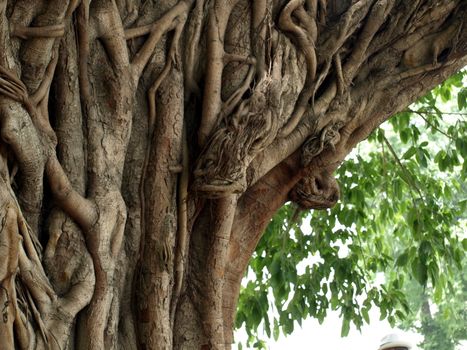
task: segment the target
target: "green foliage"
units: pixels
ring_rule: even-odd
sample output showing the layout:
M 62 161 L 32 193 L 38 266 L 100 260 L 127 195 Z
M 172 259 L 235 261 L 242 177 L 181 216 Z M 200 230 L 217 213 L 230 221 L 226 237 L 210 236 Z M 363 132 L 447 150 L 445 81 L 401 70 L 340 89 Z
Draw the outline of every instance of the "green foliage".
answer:
M 259 330 L 263 330 L 267 337 L 277 339 L 280 333 L 289 334 L 307 317 L 313 317 L 322 322 L 329 310 L 339 310 L 342 317 L 342 336 L 347 335 L 352 323 L 358 330 L 365 323 L 369 323 L 369 310 L 373 307 L 379 308 L 382 319 L 386 319 L 392 324 L 413 318 L 418 310 L 408 296 L 406 287 L 416 281 L 422 290 L 431 290 L 430 300 L 440 301 L 445 299 L 453 287 L 452 278 L 461 269 L 467 243 L 460 235 L 467 230 L 466 210 L 467 138 L 467 89 L 461 86 L 465 75 L 461 71 L 373 133 L 365 144 L 361 144 L 338 171 L 337 177 L 341 187 L 341 201 L 331 210 L 324 211 L 300 212 L 291 204 L 284 205 L 271 222 L 257 248 L 249 266 L 247 282 L 240 295 L 236 327 L 245 327 L 249 337 L 248 345 L 262 348 L 265 344 L 258 340 Z M 385 278 L 383 283 L 376 282 L 383 274 Z M 439 109 L 440 102 L 445 104 Z
M 411 282 L 407 283 L 404 287 L 404 292 L 408 297 L 410 309 L 414 311 L 398 325 L 404 329 L 410 329 L 424 335 L 424 340 L 420 345 L 423 350 L 454 350 L 461 340 L 467 340 L 467 311 L 465 305 L 467 305 L 467 258 L 463 259 L 463 269 L 457 271 L 447 291 L 444 295 L 439 295 L 439 289 L 428 288 L 424 288 L 417 283 Z

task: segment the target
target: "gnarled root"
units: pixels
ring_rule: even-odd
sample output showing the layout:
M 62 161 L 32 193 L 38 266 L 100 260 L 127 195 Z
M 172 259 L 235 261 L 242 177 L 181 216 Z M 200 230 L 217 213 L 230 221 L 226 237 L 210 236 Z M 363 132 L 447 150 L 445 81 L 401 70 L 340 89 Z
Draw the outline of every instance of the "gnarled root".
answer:
M 307 166 L 311 163 L 312 159 L 322 152 L 326 147 L 334 147 L 338 143 L 340 139 L 340 135 L 339 130 L 342 128 L 343 124 L 342 122 L 338 122 L 334 123 L 331 123 L 324 127 L 320 134 L 317 136 L 313 136 L 308 139 L 302 147 L 302 165 Z
M 18 268 L 18 255 L 20 238 L 17 227 L 17 217 L 15 209 L 8 205 L 0 210 L 0 256 L 7 258 L 1 261 L 0 270 L 0 337 L 2 344 L 2 349 L 12 349 L 15 347 L 14 334 L 14 324 L 16 316 L 15 303 L 15 279 Z
M 297 183 L 297 185 L 293 188 L 289 194 L 290 200 L 298 204 L 299 207 L 303 209 L 325 209 L 333 207 L 338 201 L 340 193 L 338 184 L 334 177 L 328 171 L 324 170 L 325 171 L 311 171 Z
M 281 125 L 278 114 L 280 107 L 280 87 L 277 82 L 265 78 L 258 85 L 249 99 L 243 101 L 231 115 L 225 117 L 225 125 L 217 130 L 209 141 L 200 157 L 194 173 L 196 177 L 194 185 L 196 190 L 204 192 L 206 196 L 211 198 L 222 197 L 232 193 L 242 193 L 246 186 L 246 169 L 253 158 L 273 141 Z

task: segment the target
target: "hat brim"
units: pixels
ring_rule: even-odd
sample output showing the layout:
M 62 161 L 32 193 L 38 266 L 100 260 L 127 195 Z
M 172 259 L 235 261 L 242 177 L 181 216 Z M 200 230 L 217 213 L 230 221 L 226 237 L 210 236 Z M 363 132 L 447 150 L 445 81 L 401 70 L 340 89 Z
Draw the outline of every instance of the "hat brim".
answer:
M 378 350 L 383 350 L 388 349 L 394 347 L 407 347 L 409 350 L 412 346 L 411 343 L 404 341 L 392 341 L 381 345 Z

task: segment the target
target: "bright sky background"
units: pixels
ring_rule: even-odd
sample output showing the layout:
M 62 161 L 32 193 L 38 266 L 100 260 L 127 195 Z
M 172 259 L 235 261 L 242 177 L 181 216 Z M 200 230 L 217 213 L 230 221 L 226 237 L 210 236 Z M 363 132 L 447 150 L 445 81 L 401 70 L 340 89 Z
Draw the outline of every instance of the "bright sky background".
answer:
M 378 312 L 375 308 L 370 311 L 371 322 L 371 326 L 364 326 L 361 333 L 353 327 L 348 336 L 344 338 L 340 338 L 341 326 L 342 322 L 339 316 L 338 312 L 331 312 L 322 325 L 313 319 L 307 319 L 303 324 L 303 328 L 297 328 L 292 335 L 286 338 L 282 336 L 275 344 L 274 341 L 268 344 L 270 350 L 288 349 L 293 350 L 309 349 L 324 350 L 336 350 L 340 349 L 351 350 L 376 350 L 378 349 L 381 338 L 390 333 L 403 333 L 400 331 L 394 331 L 387 322 L 380 322 L 378 316 Z M 407 334 L 407 338 L 414 346 L 412 350 L 420 350 L 414 345 L 421 340 L 419 336 L 412 334 Z
M 343 338 L 340 337 L 341 325 L 342 323 L 339 317 L 339 313 L 330 311 L 322 326 L 315 319 L 308 319 L 304 321 L 301 329 L 298 324 L 291 336 L 285 337 L 281 336 L 277 342 L 264 336 L 263 340 L 266 340 L 269 350 L 377 350 L 381 339 L 386 335 L 392 333 L 397 333 L 406 336 L 409 341 L 413 344 L 412 350 L 422 350 L 415 345 L 422 340 L 421 336 L 414 333 L 407 333 L 396 329 L 392 329 L 387 321 L 379 321 L 379 311 L 374 307 L 370 312 L 371 323 L 362 327 L 361 333 L 353 327 L 347 337 Z M 236 334 L 236 339 L 243 340 L 244 345 L 247 337 L 245 332 L 239 331 Z M 457 348 L 459 350 L 467 350 L 467 344 L 465 343 Z M 237 350 L 237 345 L 232 348 Z

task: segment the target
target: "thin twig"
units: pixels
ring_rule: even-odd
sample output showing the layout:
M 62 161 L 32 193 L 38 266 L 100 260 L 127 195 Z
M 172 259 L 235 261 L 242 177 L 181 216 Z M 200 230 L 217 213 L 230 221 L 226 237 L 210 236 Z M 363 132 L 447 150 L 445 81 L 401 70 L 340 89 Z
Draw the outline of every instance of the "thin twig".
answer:
M 419 196 L 423 199 L 423 195 L 420 189 L 415 182 L 412 177 L 412 175 L 408 169 L 403 165 L 400 159 L 389 141 L 384 134 L 382 137 L 390 152 L 398 165 L 405 174 L 410 183 L 411 186 L 418 192 Z
M 453 141 L 455 141 L 455 138 L 445 132 L 437 127 L 433 124 L 425 117 L 424 118 L 423 114 L 433 114 L 431 113 L 416 111 L 408 109 L 409 112 L 417 114 L 431 127 L 440 133 L 448 138 Z
M 417 110 L 417 111 L 409 109 L 406 110 L 413 113 L 422 114 L 429 114 L 438 113 L 442 115 L 463 115 L 467 116 L 467 113 L 457 112 L 449 112 L 439 111 L 439 110 L 431 112 L 429 111 L 423 111 Z

